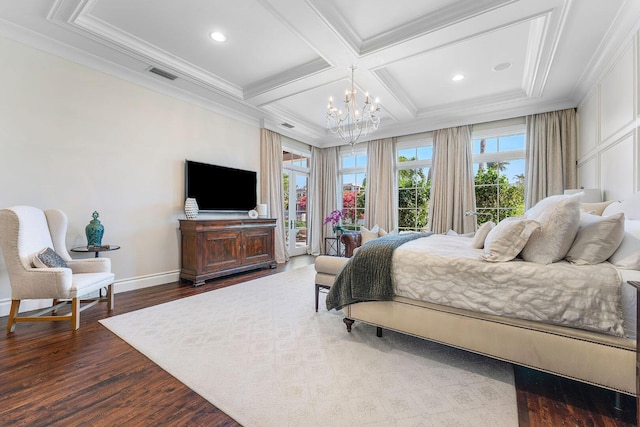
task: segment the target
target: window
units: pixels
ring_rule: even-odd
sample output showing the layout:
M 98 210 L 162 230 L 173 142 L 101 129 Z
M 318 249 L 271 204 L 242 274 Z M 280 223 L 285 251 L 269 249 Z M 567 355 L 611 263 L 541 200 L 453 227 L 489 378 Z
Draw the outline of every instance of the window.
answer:
M 364 224 L 366 176 L 366 161 L 367 163 L 366 149 L 362 149 L 357 151 L 350 148 L 348 151 L 341 151 L 340 156 L 341 161 L 340 170 L 340 183 L 342 195 L 342 210 L 344 215 L 342 222 L 344 230 L 359 230 L 360 226 Z
M 477 219 L 479 225 L 490 220 L 496 223 L 507 217 L 523 215 L 524 211 L 524 197 L 525 179 L 524 175 L 525 161 L 525 132 L 524 125 L 500 129 L 489 129 L 473 134 L 473 155 Z
M 291 166 L 297 166 L 301 168 L 305 168 L 305 169 L 309 168 L 309 155 L 294 153 L 283 149 L 283 167 L 287 168 Z
M 432 162 L 433 145 L 431 136 L 424 135 L 400 138 L 397 145 L 398 221 L 398 231 L 410 230 L 417 231 L 427 226 L 430 195 L 431 179 L 430 171 Z

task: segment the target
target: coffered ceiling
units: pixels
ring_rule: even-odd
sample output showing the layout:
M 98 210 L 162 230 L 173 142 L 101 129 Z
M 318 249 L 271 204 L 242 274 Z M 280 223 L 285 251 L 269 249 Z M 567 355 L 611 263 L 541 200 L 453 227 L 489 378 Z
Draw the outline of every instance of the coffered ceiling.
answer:
M 184 0 L 33 0 L 0 2 L 0 34 L 134 82 L 318 146 L 336 145 L 337 141 L 325 128 L 326 106 L 329 95 L 340 101 L 350 84 L 350 65 L 356 65 L 355 82 L 360 97 L 367 92 L 381 100 L 383 122 L 371 138 L 399 135 L 470 123 L 475 123 L 576 106 L 601 72 L 606 60 L 637 25 L 640 14 L 640 1 L 632 0 Z M 227 42 L 217 43 L 208 36 L 214 30 L 226 34 Z M 154 67 L 177 77 L 172 81 L 148 71 Z M 463 80 L 451 81 L 455 74 L 465 75 Z

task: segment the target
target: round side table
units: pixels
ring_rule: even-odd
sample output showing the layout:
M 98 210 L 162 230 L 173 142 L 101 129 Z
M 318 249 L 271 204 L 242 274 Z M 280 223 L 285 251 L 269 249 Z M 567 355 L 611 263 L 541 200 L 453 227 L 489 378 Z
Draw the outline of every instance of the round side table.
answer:
M 116 245 L 103 245 L 101 246 L 85 246 L 75 247 L 71 249 L 71 252 L 88 253 L 95 253 L 95 257 L 98 258 L 100 252 L 104 252 L 113 251 L 120 249 L 120 246 Z

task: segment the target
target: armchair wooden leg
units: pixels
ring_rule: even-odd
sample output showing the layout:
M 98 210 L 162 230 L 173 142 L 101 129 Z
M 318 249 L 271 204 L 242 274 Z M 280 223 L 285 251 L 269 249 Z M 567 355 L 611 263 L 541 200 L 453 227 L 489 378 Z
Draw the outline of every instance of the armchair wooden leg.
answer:
M 53 299 L 52 303 L 52 307 L 55 307 L 59 302 L 59 300 L 57 299 Z M 56 315 L 57 310 L 54 309 L 52 312 L 52 315 Z
M 76 330 L 79 328 L 80 324 L 80 299 L 76 297 L 72 299 L 71 321 L 72 326 L 72 330 Z
M 114 308 L 115 299 L 114 296 L 114 284 L 111 284 L 108 286 L 107 297 L 108 311 L 112 311 Z
M 7 333 L 9 333 L 14 332 L 15 328 L 15 319 L 17 316 L 19 311 L 20 301 L 21 300 L 12 300 L 7 326 Z

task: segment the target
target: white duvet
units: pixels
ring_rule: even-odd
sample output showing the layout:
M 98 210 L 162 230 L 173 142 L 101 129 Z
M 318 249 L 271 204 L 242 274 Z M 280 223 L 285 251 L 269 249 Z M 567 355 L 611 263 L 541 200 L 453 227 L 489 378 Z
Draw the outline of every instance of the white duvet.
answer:
M 396 249 L 393 256 L 393 284 L 396 295 L 418 300 L 484 313 L 537 321 L 624 336 L 620 296 L 621 278 L 616 268 L 609 263 L 581 266 L 572 265 L 565 261 L 544 265 L 518 260 L 496 263 L 487 262 L 479 259 L 482 250 L 472 248 L 470 238 L 437 235 L 410 241 Z

